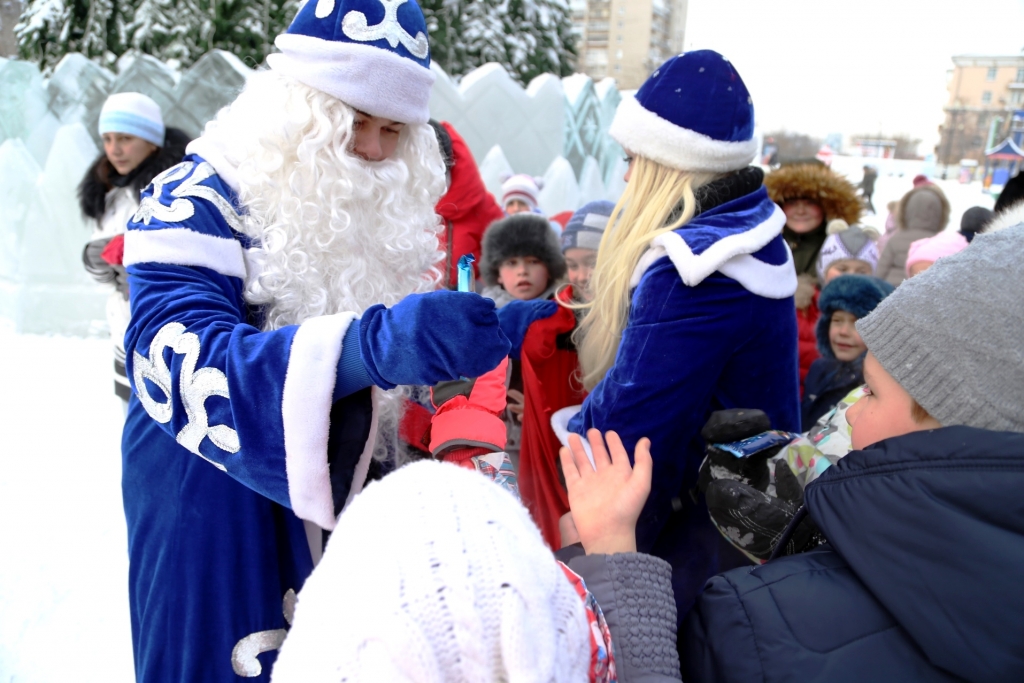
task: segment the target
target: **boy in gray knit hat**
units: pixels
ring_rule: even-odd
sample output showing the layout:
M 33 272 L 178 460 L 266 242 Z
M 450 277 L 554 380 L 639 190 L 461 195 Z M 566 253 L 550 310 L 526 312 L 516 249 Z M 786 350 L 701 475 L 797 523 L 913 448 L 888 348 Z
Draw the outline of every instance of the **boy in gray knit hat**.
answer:
M 870 315 L 857 322 L 857 328 L 869 351 L 863 367 L 866 381 L 873 394 L 849 409 L 848 418 L 853 428 L 853 446 L 859 449 L 885 438 L 940 426 L 964 425 L 990 430 L 1024 432 L 1024 352 L 1019 342 L 1024 333 L 1024 304 L 1019 293 L 1024 290 L 1024 272 L 1019 267 L 1019 255 L 1024 244 L 1024 223 L 975 240 L 969 248 L 948 258 L 918 277 L 905 282 Z

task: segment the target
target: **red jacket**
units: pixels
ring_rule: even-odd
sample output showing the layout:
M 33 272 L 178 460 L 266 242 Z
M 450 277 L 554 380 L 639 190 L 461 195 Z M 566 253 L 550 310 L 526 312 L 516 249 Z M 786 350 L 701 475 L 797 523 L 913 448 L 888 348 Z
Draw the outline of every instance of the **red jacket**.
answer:
M 820 290 L 815 292 L 810 304 L 806 309 L 796 309 L 799 356 L 799 370 L 801 397 L 803 396 L 804 382 L 812 363 L 820 356 L 817 346 L 816 328 L 820 315 L 818 304 Z
M 577 353 L 568 338 L 577 325 L 574 311 L 560 306 L 558 312 L 549 318 L 538 320 L 529 327 L 522 344 L 521 362 L 525 401 L 518 469 L 518 481 L 521 498 L 551 549 L 560 548 L 559 518 L 570 510 L 565 486 L 559 481 L 557 461 L 561 445 L 550 424 L 551 415 L 562 408 L 583 403 L 586 394 L 576 376 L 578 371 Z M 567 286 L 556 298 L 563 301 L 571 301 L 572 288 Z
M 452 230 L 452 255 L 449 279 L 444 285 L 454 285 L 457 281 L 457 262 L 459 257 L 471 252 L 476 259 L 476 264 L 480 263 L 482 238 L 486 229 L 493 221 L 503 218 L 504 214 L 495 199 L 487 190 L 481 178 L 476 164 L 466 143 L 449 123 L 441 122 L 451 138 L 455 164 L 451 170 L 451 185 L 445 195 L 441 197 L 435 208 L 445 223 L 441 238 L 441 249 L 446 250 L 446 238 L 449 222 Z

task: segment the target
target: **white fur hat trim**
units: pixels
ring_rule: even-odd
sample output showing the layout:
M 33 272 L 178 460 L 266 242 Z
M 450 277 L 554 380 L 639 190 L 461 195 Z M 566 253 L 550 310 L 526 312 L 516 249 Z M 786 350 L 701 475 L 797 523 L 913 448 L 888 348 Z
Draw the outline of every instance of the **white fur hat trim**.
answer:
M 398 54 L 367 45 L 330 41 L 298 34 L 281 34 L 274 40 L 281 53 L 268 55 L 267 63 L 273 70 L 291 77 L 308 86 L 326 93 L 365 113 L 404 123 L 427 123 L 430 117 L 429 106 L 430 91 L 436 77 L 430 70 Z
M 647 158 L 669 167 L 685 171 L 728 172 L 747 167 L 756 156 L 758 144 L 756 139 L 739 142 L 718 141 L 699 133 L 678 126 L 645 109 L 634 97 L 628 96 L 621 100 L 608 134 L 630 153 Z

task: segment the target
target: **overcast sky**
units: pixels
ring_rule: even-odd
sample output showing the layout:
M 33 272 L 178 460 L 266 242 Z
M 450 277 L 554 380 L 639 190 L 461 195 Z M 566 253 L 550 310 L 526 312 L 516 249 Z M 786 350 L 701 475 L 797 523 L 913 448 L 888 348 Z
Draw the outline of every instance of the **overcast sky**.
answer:
M 1024 0 L 860 0 L 852 3 L 833 0 L 690 0 L 685 45 L 687 50 L 709 48 L 719 51 L 733 62 L 753 95 L 759 125 L 764 131 L 781 128 L 822 136 L 834 132 L 850 135 L 859 133 L 910 134 L 923 140 L 920 153 L 930 152 L 939 137 L 937 131 L 948 96 L 945 85 L 953 54 L 1019 54 L 1024 46 Z

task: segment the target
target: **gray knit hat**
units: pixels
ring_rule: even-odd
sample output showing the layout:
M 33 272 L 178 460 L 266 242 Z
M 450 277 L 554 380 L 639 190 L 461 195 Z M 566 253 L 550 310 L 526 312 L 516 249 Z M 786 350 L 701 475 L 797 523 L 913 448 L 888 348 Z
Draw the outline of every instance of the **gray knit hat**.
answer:
M 920 275 L 905 281 L 869 315 L 857 322 L 857 329 L 869 350 L 882 366 L 919 404 L 944 426 L 963 425 L 994 430 L 1024 432 L 1024 303 L 1024 269 L 1020 268 L 1020 257 L 1024 250 L 1024 223 L 994 233 L 978 235 L 966 250 L 945 258 Z

